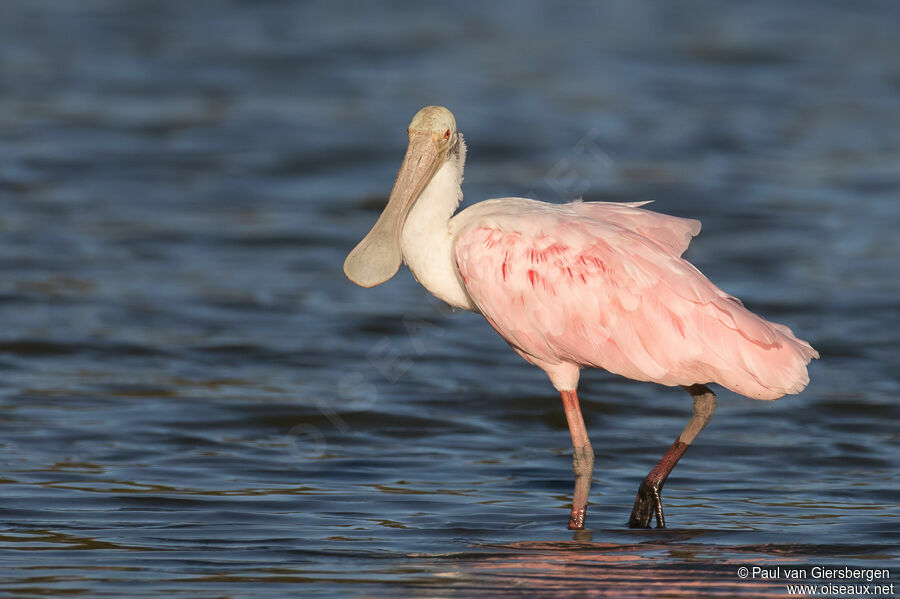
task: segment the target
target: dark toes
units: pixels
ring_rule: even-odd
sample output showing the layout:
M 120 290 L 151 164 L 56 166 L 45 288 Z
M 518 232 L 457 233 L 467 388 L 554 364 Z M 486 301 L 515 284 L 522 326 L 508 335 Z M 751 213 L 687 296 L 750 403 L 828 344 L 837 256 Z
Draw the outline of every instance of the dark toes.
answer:
M 644 501 L 639 497 L 636 501 L 631 514 L 628 524 L 630 528 L 650 528 L 650 524 L 654 510 L 652 506 L 648 502 Z
M 635 501 L 632 513 L 628 523 L 630 528 L 649 528 L 654 515 L 657 515 L 657 524 L 659 528 L 665 528 L 665 522 L 662 513 L 662 507 L 659 489 L 645 482 L 640 485 L 637 497 Z

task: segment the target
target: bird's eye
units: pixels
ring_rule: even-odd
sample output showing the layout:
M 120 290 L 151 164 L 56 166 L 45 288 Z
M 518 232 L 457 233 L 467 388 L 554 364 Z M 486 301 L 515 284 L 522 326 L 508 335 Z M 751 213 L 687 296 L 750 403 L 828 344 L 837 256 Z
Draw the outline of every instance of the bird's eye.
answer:
M 451 134 L 451 130 L 449 129 L 447 129 L 444 133 L 443 138 L 446 140 L 450 138 Z

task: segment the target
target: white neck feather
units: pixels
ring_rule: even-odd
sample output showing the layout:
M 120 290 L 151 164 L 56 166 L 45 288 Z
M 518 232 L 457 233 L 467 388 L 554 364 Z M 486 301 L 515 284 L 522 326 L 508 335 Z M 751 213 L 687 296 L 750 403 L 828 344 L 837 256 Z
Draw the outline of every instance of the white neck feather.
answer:
M 431 294 L 452 306 L 469 310 L 475 310 L 460 279 L 453 250 L 453 237 L 450 227 L 450 219 L 462 199 L 461 184 L 466 152 L 465 144 L 460 134 L 458 156 L 452 156 L 440 167 L 409 212 L 401 233 L 401 251 L 405 262 L 418 282 L 424 286 Z

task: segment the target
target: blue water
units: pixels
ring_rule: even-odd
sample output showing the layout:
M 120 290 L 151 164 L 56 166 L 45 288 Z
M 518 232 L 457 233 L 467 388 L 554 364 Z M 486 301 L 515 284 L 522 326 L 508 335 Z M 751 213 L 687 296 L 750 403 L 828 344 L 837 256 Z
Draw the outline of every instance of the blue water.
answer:
M 442 3 L 157 2 L 7 0 L 0 7 L 0 592 L 17 595 L 222 597 L 603 595 L 614 596 L 785 596 L 784 580 L 740 579 L 741 565 L 823 565 L 888 569 L 898 578 L 900 334 L 900 41 L 897 3 L 756 2 Z M 719 388 L 719 410 L 665 485 L 668 531 L 631 531 L 626 523 L 639 482 L 684 426 L 691 411 L 688 394 L 591 370 L 582 375 L 582 405 L 597 455 L 587 533 L 565 530 L 572 482 L 569 437 L 558 397 L 541 372 L 516 356 L 479 316 L 450 310 L 428 296 L 406 271 L 372 291 L 352 286 L 341 273 L 341 260 L 377 218 L 404 152 L 405 127 L 417 109 L 432 102 L 450 106 L 469 145 L 465 203 L 510 194 L 549 200 L 655 200 L 655 210 L 704 221 L 686 257 L 753 310 L 790 326 L 822 352 L 805 393 L 773 403 L 747 400 Z

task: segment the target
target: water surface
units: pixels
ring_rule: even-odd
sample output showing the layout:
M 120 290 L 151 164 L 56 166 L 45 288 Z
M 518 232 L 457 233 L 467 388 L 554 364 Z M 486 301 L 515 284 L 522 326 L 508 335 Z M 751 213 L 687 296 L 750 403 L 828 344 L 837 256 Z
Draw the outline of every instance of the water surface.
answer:
M 693 3 L 679 8 L 650 2 L 569 5 L 456 3 L 427 8 L 415 3 L 13 1 L 0 5 L 0 515 L 0 588 L 11 595 L 332 596 L 652 595 L 785 596 L 784 581 L 743 580 L 738 567 L 763 563 L 897 568 L 900 281 L 900 127 L 899 12 L 895 3 Z M 469 143 L 465 203 L 508 194 L 551 200 L 656 200 L 655 210 L 703 220 L 704 228 L 686 255 L 723 288 L 769 319 L 787 324 L 820 351 L 807 392 L 773 403 L 746 400 L 721 389 L 718 412 L 664 488 L 670 530 L 630 531 L 625 525 L 638 484 L 686 423 L 691 402 L 684 392 L 585 371 L 580 393 L 597 460 L 586 534 L 564 530 L 572 485 L 569 437 L 558 398 L 542 372 L 524 363 L 475 315 L 451 311 L 430 298 L 405 271 L 384 286 L 365 291 L 344 280 L 340 263 L 382 208 L 404 149 L 406 123 L 429 102 L 449 105 Z

